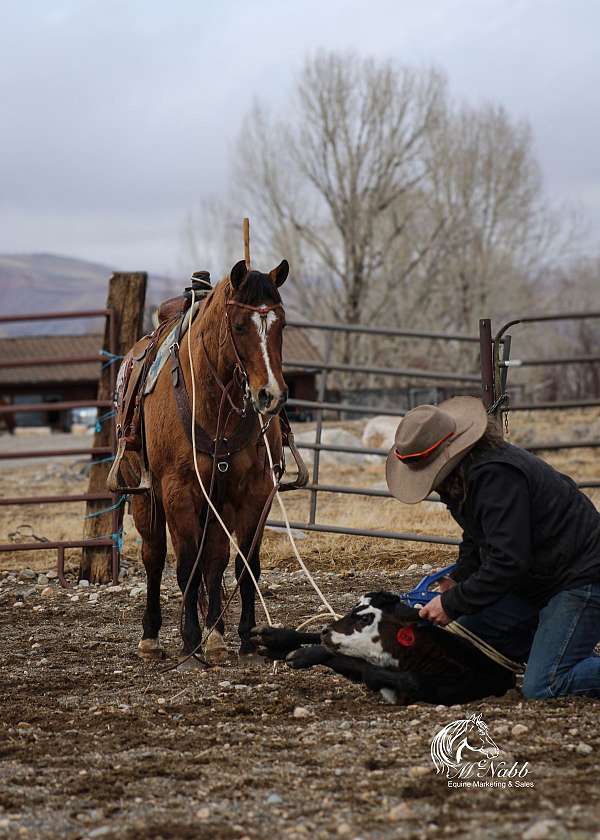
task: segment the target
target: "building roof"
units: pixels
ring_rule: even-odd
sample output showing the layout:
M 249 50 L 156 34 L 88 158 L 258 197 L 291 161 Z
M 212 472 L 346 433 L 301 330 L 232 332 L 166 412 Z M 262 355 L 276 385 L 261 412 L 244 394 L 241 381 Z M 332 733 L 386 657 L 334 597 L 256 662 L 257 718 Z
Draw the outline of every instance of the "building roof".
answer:
M 80 335 L 46 335 L 24 336 L 12 338 L 0 338 L 0 359 L 5 362 L 30 358 L 64 358 L 78 356 L 93 356 L 98 354 L 102 343 L 102 336 L 95 334 L 84 334 Z M 76 363 L 0 369 L 0 385 L 60 384 L 67 383 L 92 383 L 98 380 L 101 368 L 100 356 L 98 362 Z
M 103 336 L 97 334 L 73 335 L 41 335 L 10 338 L 0 338 L 0 360 L 7 361 L 35 358 L 66 358 L 76 356 L 93 356 L 97 354 L 102 345 Z M 101 369 L 101 359 L 97 362 L 50 365 L 0 369 L 0 386 L 15 385 L 31 385 L 35 384 L 54 385 L 69 383 L 93 383 L 98 380 Z M 321 360 L 320 353 L 301 329 L 288 327 L 284 332 L 283 347 L 283 356 L 291 359 L 313 362 Z M 289 372 L 293 368 L 286 368 Z

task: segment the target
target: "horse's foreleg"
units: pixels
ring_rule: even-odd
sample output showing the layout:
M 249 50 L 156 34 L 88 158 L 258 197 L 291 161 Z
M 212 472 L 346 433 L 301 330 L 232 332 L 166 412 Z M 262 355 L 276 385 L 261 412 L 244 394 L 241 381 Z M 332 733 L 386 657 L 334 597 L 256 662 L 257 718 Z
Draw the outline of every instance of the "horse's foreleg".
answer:
M 216 521 L 209 526 L 209 531 L 207 535 L 204 566 L 205 570 L 204 578 L 208 602 L 206 612 L 206 626 L 208 633 L 204 647 L 207 658 L 212 662 L 223 662 L 227 657 L 228 653 L 223 636 L 225 627 L 222 612 L 222 595 L 223 575 L 229 560 L 229 543 L 228 538 Z
M 201 630 L 198 613 L 198 594 L 201 582 L 202 573 L 201 562 L 196 564 L 198 548 L 198 541 L 196 537 L 190 534 L 184 536 L 180 535 L 173 540 L 177 558 L 177 581 L 183 596 L 183 618 L 181 630 L 183 646 L 181 651 L 185 655 L 200 650 Z
M 235 562 L 235 570 L 236 578 L 239 582 L 241 605 L 241 612 L 238 632 L 240 639 L 239 656 L 244 657 L 254 656 L 258 649 L 258 644 L 251 636 L 251 630 L 256 626 L 255 609 L 255 585 L 241 557 L 237 554 Z M 240 546 L 257 583 L 260 577 L 260 547 L 262 536 L 256 541 L 255 549 L 250 557 L 248 553 L 252 545 L 254 534 L 253 530 L 243 538 Z
M 160 647 L 158 638 L 162 620 L 160 601 L 160 589 L 166 554 L 166 541 L 165 516 L 161 501 L 144 493 L 144 495 L 134 495 L 132 499 L 132 512 L 136 526 L 142 538 L 142 556 L 147 578 L 146 606 L 143 618 L 143 635 L 138 645 L 138 652 L 141 657 L 149 659 L 160 659 L 164 657 L 164 650 Z

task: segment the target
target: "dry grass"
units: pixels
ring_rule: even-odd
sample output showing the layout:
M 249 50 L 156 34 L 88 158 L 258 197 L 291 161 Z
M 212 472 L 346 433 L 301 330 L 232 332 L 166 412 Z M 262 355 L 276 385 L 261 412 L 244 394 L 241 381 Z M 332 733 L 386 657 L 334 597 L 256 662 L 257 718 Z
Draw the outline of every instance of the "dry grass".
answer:
M 311 567 L 335 571 L 378 568 L 401 568 L 414 562 L 447 563 L 455 553 L 452 547 L 421 543 L 305 532 L 298 544 L 302 555 Z M 321 523 L 361 528 L 459 537 L 459 530 L 442 504 L 426 503 L 413 506 L 402 505 L 394 500 L 335 493 L 320 493 L 317 518 Z M 0 492 L 2 496 L 34 495 L 83 492 L 87 486 L 87 478 L 82 472 L 82 463 L 60 459 L 49 459 L 44 462 L 3 463 L 0 473 Z M 52 540 L 74 539 L 82 533 L 83 503 L 0 508 L 0 542 L 8 541 L 9 533 L 20 529 L 15 541 L 30 541 L 26 524 L 39 536 Z M 568 412 L 538 412 L 536 417 L 531 412 L 512 415 L 510 441 L 520 442 L 600 438 L 600 421 L 597 409 Z M 366 463 L 356 466 L 326 464 L 321 466 L 320 483 L 384 489 L 383 458 L 380 464 Z M 552 465 L 579 480 L 600 479 L 600 458 L 595 448 L 542 453 Z M 295 569 L 293 553 L 285 534 L 268 530 L 263 545 L 263 564 L 266 568 L 278 566 Z M 52 568 L 55 563 L 55 551 L 7 554 L 0 555 L 0 568 L 18 568 L 26 566 L 36 569 Z M 310 493 L 303 491 L 284 495 L 284 500 L 291 520 L 302 522 L 308 519 Z M 139 562 L 139 539 L 131 518 L 126 515 L 124 550 L 126 558 L 135 563 Z M 364 424 L 361 420 L 336 425 L 359 434 Z M 600 489 L 587 491 L 595 504 L 600 507 Z M 78 565 L 79 549 L 68 554 L 68 564 Z M 0 448 L 10 448 L 16 443 L 4 436 L 0 440 Z M 27 448 L 27 439 L 17 440 L 17 445 Z M 280 519 L 277 505 L 273 510 L 273 518 Z

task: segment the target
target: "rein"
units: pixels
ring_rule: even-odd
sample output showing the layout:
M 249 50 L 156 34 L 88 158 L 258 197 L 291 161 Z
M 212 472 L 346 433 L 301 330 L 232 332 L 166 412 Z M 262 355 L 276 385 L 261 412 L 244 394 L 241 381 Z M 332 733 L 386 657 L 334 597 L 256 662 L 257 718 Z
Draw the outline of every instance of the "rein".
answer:
M 281 417 L 288 443 L 298 467 L 297 481 L 281 485 L 280 480 L 285 467 L 273 464 L 266 434 L 271 418 L 264 425 L 258 424 L 266 446 L 270 461 L 273 486 L 264 504 L 247 557 L 242 552 L 233 536 L 227 528 L 218 510 L 222 503 L 225 489 L 226 474 L 229 469 L 229 457 L 249 444 L 248 434 L 243 440 L 237 441 L 235 450 L 229 445 L 223 459 L 220 451 L 225 443 L 229 444 L 244 431 L 248 420 L 254 425 L 256 418 L 248 408 L 250 402 L 247 372 L 236 345 L 226 307 L 225 317 L 236 360 L 232 379 L 225 385 L 221 380 L 207 353 L 203 332 L 200 330 L 202 348 L 210 371 L 221 392 L 216 432 L 210 449 L 197 447 L 197 433 L 209 439 L 208 433 L 195 422 L 196 390 L 195 376 L 191 346 L 191 324 L 187 335 L 192 391 L 192 402 L 191 411 L 178 355 L 180 343 L 176 342 L 171 348 L 172 362 L 171 369 L 173 386 L 181 420 L 191 441 L 196 475 L 208 506 L 198 552 L 182 597 L 180 624 L 183 618 L 186 597 L 201 559 L 211 518 L 216 518 L 232 545 L 243 561 L 244 567 L 234 589 L 216 620 L 194 650 L 180 662 L 164 671 L 172 670 L 192 658 L 196 658 L 204 664 L 209 665 L 197 652 L 214 630 L 225 613 L 238 590 L 244 574 L 248 571 L 261 602 L 268 624 L 272 626 L 271 618 L 258 585 L 247 558 L 251 557 L 261 535 L 273 501 L 279 490 L 294 489 L 307 483 L 308 472 L 293 442 L 293 435 L 286 416 Z M 197 449 L 212 456 L 211 479 L 208 492 L 205 487 L 198 467 Z M 225 306 L 234 305 L 257 312 L 265 319 L 269 311 L 284 308 L 281 303 L 270 306 L 252 306 L 228 300 Z M 240 422 L 229 441 L 223 435 L 233 411 L 241 416 Z M 236 382 L 244 389 L 244 403 L 241 409 L 234 404 L 230 393 Z M 226 398 L 232 407 L 222 427 L 221 422 Z M 192 289 L 192 307 L 194 303 L 194 293 Z

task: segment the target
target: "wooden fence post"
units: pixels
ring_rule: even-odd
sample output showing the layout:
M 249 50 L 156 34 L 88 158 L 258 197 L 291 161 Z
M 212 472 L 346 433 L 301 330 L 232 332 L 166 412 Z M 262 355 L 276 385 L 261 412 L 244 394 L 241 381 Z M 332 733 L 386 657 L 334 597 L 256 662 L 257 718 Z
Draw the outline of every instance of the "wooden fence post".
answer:
M 146 292 L 147 276 L 145 272 L 114 273 L 109 281 L 107 308 L 114 312 L 115 322 L 115 353 L 122 357 L 141 336 Z M 95 583 L 107 583 L 112 577 L 112 552 L 109 547 L 83 547 L 79 577 Z M 122 505 L 118 510 L 118 520 L 111 511 L 84 520 L 84 539 L 107 536 L 119 529 L 124 511 Z M 118 369 L 121 360 L 114 360 L 113 364 L 108 364 L 102 370 L 98 386 L 97 399 L 113 399 L 114 375 Z M 88 489 L 89 493 L 106 492 L 106 480 L 111 464 L 106 461 L 91 467 Z M 111 445 L 114 421 L 112 417 L 101 423 L 94 437 L 94 447 Z M 86 515 L 94 514 L 110 506 L 110 501 L 87 501 Z M 105 351 L 110 351 L 110 324 L 107 318 L 103 347 Z M 112 360 L 107 355 L 107 363 Z

